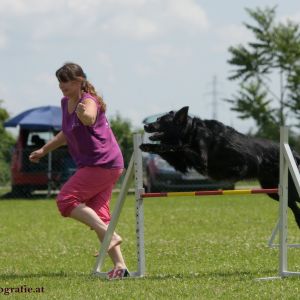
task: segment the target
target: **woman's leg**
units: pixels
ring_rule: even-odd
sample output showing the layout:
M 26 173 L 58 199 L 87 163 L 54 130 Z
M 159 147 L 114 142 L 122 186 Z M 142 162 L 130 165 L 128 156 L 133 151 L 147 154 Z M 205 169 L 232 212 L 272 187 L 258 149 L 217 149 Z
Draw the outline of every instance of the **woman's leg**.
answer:
M 121 174 L 123 170 L 111 170 L 110 175 L 112 178 L 111 186 L 108 186 L 106 190 L 102 190 L 99 194 L 87 201 L 86 205 L 94 210 L 99 217 L 107 223 L 109 223 L 110 219 L 109 205 L 111 197 L 113 186 Z M 123 258 L 120 245 L 115 247 L 111 247 L 108 253 L 114 265 L 114 269 L 126 269 L 126 265 Z
M 82 203 L 83 204 L 80 204 L 71 211 L 70 216 L 70 217 L 79 221 L 87 225 L 92 228 L 96 232 L 99 239 L 102 242 L 108 226 L 105 224 L 95 212 L 94 210 Z M 116 246 L 120 244 L 122 242 L 122 238 L 118 235 L 115 232 L 112 237 L 111 242 L 108 249 L 109 253 Z M 115 251 L 112 252 L 115 253 Z
M 121 174 L 123 170 L 112 170 L 106 169 L 85 167 L 85 168 L 80 169 L 68 180 L 62 188 L 57 198 L 57 205 L 62 215 L 66 217 L 70 217 L 83 223 L 95 230 L 100 241 L 102 242 L 108 226 L 106 225 L 110 220 L 109 205 L 112 189 L 115 183 Z M 108 252 L 114 264 L 114 268 L 126 268 L 124 261 L 119 245 L 122 241 L 121 237 L 114 233 L 109 247 Z
M 109 250 L 108 253 L 110 257 L 113 262 L 114 266 L 114 269 L 127 269 L 123 256 L 121 250 L 120 244 L 119 244 Z
M 94 210 L 88 207 L 84 204 L 80 204 L 75 208 L 71 212 L 70 217 L 79 221 L 85 224 L 94 229 L 97 234 L 100 241 L 102 242 L 108 226 L 106 225 L 94 211 Z M 121 237 L 114 232 L 108 249 L 108 253 L 112 260 L 114 264 L 114 269 L 122 269 L 126 268 L 125 262 L 123 257 L 121 251 L 120 245 L 122 241 Z

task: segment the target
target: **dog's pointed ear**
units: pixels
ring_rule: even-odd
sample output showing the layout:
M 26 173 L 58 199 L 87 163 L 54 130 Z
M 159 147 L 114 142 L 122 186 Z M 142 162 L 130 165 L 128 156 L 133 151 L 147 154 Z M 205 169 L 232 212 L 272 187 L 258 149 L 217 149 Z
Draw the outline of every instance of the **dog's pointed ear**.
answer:
M 174 117 L 175 122 L 178 124 L 186 124 L 187 120 L 189 107 L 188 106 L 184 106 L 186 107 L 182 107 L 180 110 L 179 109 L 176 113 Z

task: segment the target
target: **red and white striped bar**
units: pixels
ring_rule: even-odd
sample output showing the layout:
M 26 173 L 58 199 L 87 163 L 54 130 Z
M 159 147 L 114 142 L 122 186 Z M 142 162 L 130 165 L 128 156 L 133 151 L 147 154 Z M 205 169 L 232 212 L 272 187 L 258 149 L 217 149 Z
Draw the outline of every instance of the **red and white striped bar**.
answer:
M 167 197 L 171 197 L 192 196 L 203 196 L 224 195 L 236 195 L 257 194 L 278 194 L 278 189 L 276 188 L 272 188 L 274 189 L 251 189 L 229 190 L 219 190 L 203 191 L 181 192 L 168 192 L 146 193 L 142 193 L 141 196 L 143 198 L 150 198 Z

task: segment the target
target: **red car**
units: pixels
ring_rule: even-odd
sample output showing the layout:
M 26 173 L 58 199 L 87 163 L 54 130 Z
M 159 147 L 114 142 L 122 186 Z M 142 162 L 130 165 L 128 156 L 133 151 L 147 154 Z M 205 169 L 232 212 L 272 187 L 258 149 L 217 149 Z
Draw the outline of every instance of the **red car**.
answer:
M 55 189 L 59 188 L 75 171 L 75 165 L 67 150 L 67 146 L 64 146 L 50 153 L 46 157 L 42 158 L 38 164 L 33 163 L 29 161 L 29 154 L 43 145 L 58 132 L 52 131 L 42 131 L 20 128 L 20 130 L 18 138 L 12 154 L 11 171 L 11 177 L 12 193 L 16 195 L 28 195 L 37 190 L 47 190 L 48 188 Z

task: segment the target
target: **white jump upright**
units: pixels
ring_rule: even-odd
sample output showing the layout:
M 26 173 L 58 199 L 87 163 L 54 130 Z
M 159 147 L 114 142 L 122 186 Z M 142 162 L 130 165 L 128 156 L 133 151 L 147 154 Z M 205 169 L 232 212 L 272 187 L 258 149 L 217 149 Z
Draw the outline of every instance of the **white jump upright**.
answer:
M 288 143 L 289 141 L 289 137 L 288 128 L 284 127 L 280 127 L 280 178 L 279 189 L 280 203 L 279 218 L 273 230 L 270 238 L 268 242 L 268 247 L 280 247 L 282 254 L 282 260 L 288 261 L 285 257 L 287 250 L 283 250 L 287 248 L 300 248 L 300 244 L 289 244 L 285 241 L 287 237 L 287 225 L 286 216 L 288 208 L 288 170 L 290 169 L 291 174 L 299 195 L 299 183 L 297 183 L 297 179 L 296 174 L 298 174 L 298 169 L 296 165 Z M 283 243 L 275 244 L 273 243 L 277 233 L 279 233 L 279 239 L 282 239 Z M 282 228 L 283 225 L 286 229 Z M 285 263 L 282 264 L 285 265 Z
M 136 201 L 136 223 L 137 245 L 138 270 L 135 272 L 130 272 L 130 277 L 140 277 L 144 276 L 145 272 L 144 236 L 143 199 L 139 196 L 143 193 L 142 184 L 142 155 L 139 146 L 141 143 L 141 134 L 134 134 L 134 152 L 132 156 L 123 181 L 115 206 L 107 231 L 105 235 L 92 273 L 97 276 L 106 278 L 108 272 L 101 272 L 110 242 L 118 222 L 129 188 L 133 175 L 135 176 L 136 190 L 135 189 Z
M 142 138 L 141 134 L 134 134 L 134 155 L 133 153 L 134 159 L 134 167 L 135 175 L 134 173 L 135 185 L 136 212 L 136 221 L 137 255 L 138 260 L 137 264 L 138 270 L 136 274 L 135 272 L 135 277 L 143 277 L 145 274 L 145 259 L 144 236 L 144 212 L 143 199 L 141 195 L 144 193 L 143 182 L 143 172 L 142 153 L 139 147 L 142 142 Z
M 291 151 L 288 141 L 289 140 L 288 131 L 287 127 L 280 127 L 280 178 L 279 191 L 280 195 L 279 216 L 279 274 L 280 278 L 289 276 L 300 275 L 300 272 L 296 272 L 288 271 L 288 245 L 287 241 L 288 237 L 288 225 L 287 221 L 288 211 L 288 172 L 290 172 L 298 193 L 300 196 L 300 178 L 299 171 Z
M 279 244 L 276 243 L 275 245 L 274 241 L 275 239 L 277 234 L 279 233 L 280 220 L 278 218 L 278 220 L 274 228 L 268 241 L 268 246 L 271 248 L 279 247 Z M 287 244 L 287 247 L 292 248 L 300 248 L 300 244 Z

